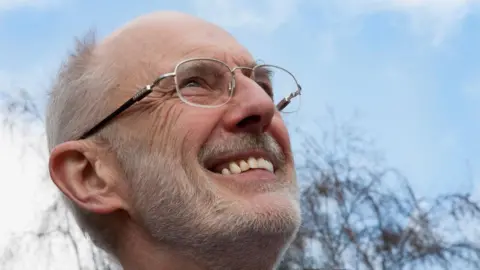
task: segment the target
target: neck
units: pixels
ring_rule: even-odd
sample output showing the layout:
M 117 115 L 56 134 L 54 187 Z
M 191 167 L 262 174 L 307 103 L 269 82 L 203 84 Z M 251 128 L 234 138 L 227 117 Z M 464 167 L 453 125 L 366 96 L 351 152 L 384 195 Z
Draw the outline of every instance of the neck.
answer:
M 189 258 L 165 246 L 151 245 L 152 241 L 144 234 L 138 231 L 134 231 L 123 236 L 121 241 L 118 244 L 118 248 L 116 252 L 116 256 L 122 266 L 123 270 L 135 270 L 168 269 L 202 270 L 202 268 L 196 264 Z
M 282 235 L 274 234 L 270 235 L 260 234 L 257 235 L 251 234 L 247 236 L 238 236 L 234 239 L 225 239 L 217 238 L 214 245 L 205 245 L 202 247 L 199 246 L 195 249 L 192 248 L 192 252 L 207 266 L 205 269 L 222 269 L 241 270 L 245 269 L 258 270 L 268 270 L 275 269 L 277 265 L 280 261 L 286 248 L 290 242 L 290 237 L 287 235 Z
M 119 260 L 124 270 L 178 269 L 187 270 L 225 269 L 238 270 L 242 269 L 261 270 L 266 270 L 275 269 L 290 239 L 287 235 L 282 236 L 276 235 L 252 235 L 245 237 L 234 239 L 216 239 L 216 245 L 206 245 L 204 241 L 200 241 L 196 244 L 189 247 L 181 246 L 151 244 L 155 242 L 144 234 L 137 231 L 133 231 L 123 237 L 118 246 L 123 247 L 116 251 Z

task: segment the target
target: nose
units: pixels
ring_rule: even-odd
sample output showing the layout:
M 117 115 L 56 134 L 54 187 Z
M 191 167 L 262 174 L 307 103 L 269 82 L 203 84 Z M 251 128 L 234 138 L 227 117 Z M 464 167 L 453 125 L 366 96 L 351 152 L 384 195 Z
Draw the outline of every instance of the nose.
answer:
M 270 126 L 276 110 L 272 98 L 266 93 L 264 89 L 251 79 L 239 73 L 236 78 L 235 91 L 234 95 L 227 105 L 229 108 L 223 116 L 223 123 L 226 129 L 231 132 L 262 133 Z

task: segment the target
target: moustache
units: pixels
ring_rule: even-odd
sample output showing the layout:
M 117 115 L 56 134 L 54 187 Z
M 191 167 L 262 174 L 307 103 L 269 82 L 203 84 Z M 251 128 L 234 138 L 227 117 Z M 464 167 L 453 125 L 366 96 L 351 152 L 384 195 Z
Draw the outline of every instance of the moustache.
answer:
M 235 136 L 219 142 L 206 144 L 200 149 L 199 156 L 199 160 L 203 163 L 208 160 L 217 156 L 234 153 L 238 153 L 250 150 L 260 150 L 264 151 L 270 155 L 274 163 L 283 166 L 286 161 L 285 155 L 277 141 L 269 134 L 264 133 L 262 134 L 244 134 Z

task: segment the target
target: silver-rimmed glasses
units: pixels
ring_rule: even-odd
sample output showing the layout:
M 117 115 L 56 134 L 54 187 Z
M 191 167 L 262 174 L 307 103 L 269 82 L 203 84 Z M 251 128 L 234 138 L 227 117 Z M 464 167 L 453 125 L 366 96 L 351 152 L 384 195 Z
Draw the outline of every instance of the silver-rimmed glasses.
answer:
M 239 70 L 256 83 L 270 96 L 275 103 L 278 110 L 284 113 L 292 113 L 299 109 L 300 103 L 301 87 L 292 73 L 281 67 L 273 65 L 264 64 L 260 64 L 250 67 L 237 67 L 231 68 L 224 62 L 211 58 L 193 58 L 181 62 L 177 64 L 173 72 L 164 74 L 158 77 L 152 84 L 148 85 L 141 89 L 130 99 L 88 131 L 81 136 L 80 139 L 85 139 L 102 128 L 110 121 L 135 103 L 139 101 L 157 89 L 163 89 L 160 84 L 165 78 L 174 77 L 176 91 L 180 99 L 184 102 L 192 106 L 207 108 L 215 108 L 226 104 L 233 97 L 235 89 L 236 77 L 235 71 Z

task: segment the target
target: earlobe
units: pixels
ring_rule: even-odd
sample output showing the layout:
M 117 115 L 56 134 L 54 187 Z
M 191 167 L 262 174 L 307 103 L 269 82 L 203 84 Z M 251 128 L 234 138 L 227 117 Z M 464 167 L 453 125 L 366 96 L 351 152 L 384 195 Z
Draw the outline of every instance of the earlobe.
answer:
M 114 170 L 101 164 L 108 161 L 102 160 L 99 154 L 94 148 L 90 148 L 84 143 L 75 141 L 64 143 L 54 148 L 50 155 L 49 166 L 49 170 L 51 178 L 57 187 L 69 198 L 76 204 L 86 210 L 100 214 L 107 214 L 125 207 L 124 202 L 117 186 L 116 187 L 117 180 L 114 175 L 110 170 Z

